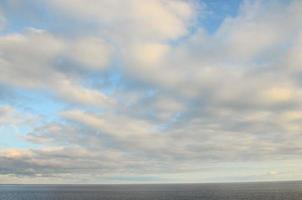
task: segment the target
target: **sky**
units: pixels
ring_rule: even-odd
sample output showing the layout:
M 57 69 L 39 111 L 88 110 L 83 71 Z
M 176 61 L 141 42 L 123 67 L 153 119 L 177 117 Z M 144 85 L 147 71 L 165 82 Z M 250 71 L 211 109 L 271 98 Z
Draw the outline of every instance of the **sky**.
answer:
M 302 1 L 296 0 L 96 0 L 0 0 L 0 183 L 92 183 L 183 183 L 302 180 Z

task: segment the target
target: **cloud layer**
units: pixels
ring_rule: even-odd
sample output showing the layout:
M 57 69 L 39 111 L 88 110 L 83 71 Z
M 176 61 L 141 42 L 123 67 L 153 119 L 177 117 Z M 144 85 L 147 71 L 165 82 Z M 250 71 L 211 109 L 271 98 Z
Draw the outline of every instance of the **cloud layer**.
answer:
M 30 17 L 23 19 L 23 28 L 13 28 L 18 18 L 18 9 L 32 7 L 21 1 L 0 4 L 0 42 L 0 95 L 1 99 L 0 114 L 0 133 L 9 131 L 7 125 L 14 125 L 23 134 L 8 146 L 0 147 L 0 182 L 94 182 L 184 182 L 301 179 L 302 127 L 301 51 L 302 47 L 302 5 L 300 1 L 242 1 L 234 16 L 226 16 L 213 33 L 202 22 L 212 20 L 207 13 L 214 12 L 204 3 L 196 1 L 166 0 L 110 0 L 106 1 L 82 0 L 50 1 L 44 0 L 43 5 L 30 2 L 40 9 L 48 9 L 49 13 L 39 16 L 44 22 L 33 22 Z M 18 139 L 28 144 L 25 148 L 18 146 Z M 36 105 L 30 99 L 46 99 Z M 56 20 L 54 25 L 49 19 Z M 74 176 L 80 177 L 75 181 Z

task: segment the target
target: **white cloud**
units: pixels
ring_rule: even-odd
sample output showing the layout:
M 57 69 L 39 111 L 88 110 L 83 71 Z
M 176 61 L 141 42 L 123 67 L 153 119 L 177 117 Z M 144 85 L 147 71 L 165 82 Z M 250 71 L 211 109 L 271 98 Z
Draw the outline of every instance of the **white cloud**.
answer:
M 84 64 L 86 68 L 87 67 L 93 69 L 104 69 L 107 65 L 109 63 L 111 51 L 112 51 L 107 43 L 97 38 L 93 38 L 91 37 L 89 38 L 82 38 L 77 41 L 76 41 L 70 45 L 68 53 L 71 59 L 77 61 L 81 64 Z
M 222 43 L 226 48 L 224 52 L 232 56 L 234 60 L 249 60 L 253 59 L 257 56 L 261 56 L 261 54 L 265 54 L 284 42 L 284 39 L 290 36 L 291 27 L 287 27 L 285 20 L 291 13 L 289 12 L 281 12 L 283 5 L 268 5 L 263 1 L 251 2 L 253 1 L 245 1 L 241 7 L 239 15 L 233 18 L 229 18 L 225 19 L 223 24 L 220 27 L 217 33 L 217 40 L 222 40 Z M 272 9 L 272 12 L 267 12 L 268 7 Z
M 81 123 L 86 126 L 94 128 L 117 139 L 133 141 L 144 139 L 142 140 L 146 140 L 140 142 L 146 142 L 154 136 L 153 140 L 157 136 L 152 134 L 156 133 L 155 131 L 155 127 L 151 124 L 143 120 L 130 118 L 130 117 L 118 115 L 106 114 L 98 116 L 78 110 L 72 110 L 70 111 L 66 111 L 60 114 L 65 118 Z
M 108 62 L 109 56 L 108 46 L 104 46 L 99 40 L 89 39 L 80 40 L 74 44 L 70 41 L 59 38 L 43 30 L 31 29 L 24 34 L 11 34 L 0 37 L 0 58 L 1 68 L 0 80 L 8 84 L 23 88 L 38 89 L 44 89 L 49 90 L 57 96 L 70 102 L 97 105 L 101 107 L 114 102 L 100 91 L 85 87 L 80 84 L 78 78 L 72 76 L 60 69 L 59 64 L 60 59 L 64 59 L 63 55 L 68 55 L 68 58 L 85 65 L 82 67 L 87 70 L 98 68 L 104 68 Z
M 0 150 L 0 155 L 8 159 L 18 159 L 24 157 L 22 158 L 30 156 L 31 154 L 29 150 L 25 150 L 11 149 L 3 149 L 5 150 Z
M 54 60 L 60 53 L 64 48 L 64 43 L 50 34 L 46 32 L 32 29 L 26 32 L 25 35 L 19 34 L 12 34 L 0 37 L 0 44 L 1 56 L 0 54 L 1 70 L 0 79 L 5 82 L 16 85 L 20 86 L 29 87 L 41 87 L 45 82 L 49 82 L 56 72 L 55 72 L 53 64 Z
M 71 80 L 66 79 L 62 78 L 62 79 L 57 80 L 56 87 L 56 91 L 57 95 L 70 102 L 80 103 L 88 105 L 90 105 L 98 107 L 106 106 L 110 106 L 115 104 L 115 101 L 109 97 L 105 95 L 99 91 L 92 89 L 86 88 Z
M 139 67 L 144 66 L 144 69 L 147 70 L 149 66 L 149 68 L 156 68 L 160 63 L 169 49 L 169 46 L 167 45 L 156 43 L 148 43 L 144 44 L 138 43 L 140 44 L 136 44 L 131 47 L 129 52 L 125 52 L 125 58 L 127 59 L 128 56 L 131 57 L 130 60 L 131 64 Z
M 31 159 L 28 163 L 23 156 L 27 154 L 16 150 L 0 152 L 0 157 L 6 164 L 4 174 L 16 173 L 27 174 L 65 175 L 69 172 L 83 174 L 114 173 L 118 172 L 129 173 L 136 171 L 140 174 L 171 172 L 178 173 L 197 170 L 208 163 L 243 162 L 248 161 L 269 163 L 279 159 L 283 161 L 298 160 L 302 152 L 301 123 L 301 103 L 302 95 L 300 75 L 301 55 L 301 1 L 292 1 L 287 5 L 262 1 L 245 1 L 236 16 L 227 18 L 213 35 L 201 29 L 188 35 L 188 29 L 194 20 L 195 10 L 191 1 L 137 0 L 113 1 L 55 0 L 47 2 L 81 24 L 92 22 L 97 28 L 92 37 L 84 35 L 90 30 L 85 30 L 73 38 L 64 38 L 44 31 L 32 29 L 22 34 L 12 34 L 0 37 L 0 81 L 20 88 L 37 89 L 46 89 L 67 102 L 80 103 L 79 107 L 61 112 L 59 116 L 62 121 L 50 122 L 43 121 L 42 125 L 35 127 L 26 137 L 29 141 L 47 146 L 61 146 L 57 149 L 38 149 L 29 151 Z M 119 101 L 114 100 L 95 88 L 99 88 L 97 84 L 88 88 L 84 81 L 103 81 L 104 76 L 93 78 L 82 75 L 81 72 L 104 72 L 118 66 L 110 66 L 113 57 L 113 63 L 119 65 L 122 77 L 116 88 L 109 88 Z M 7 117 L 12 111 L 5 107 L 0 110 L 0 124 L 8 123 Z M 18 159 L 20 165 L 17 171 L 13 171 L 11 159 Z M 266 169 L 260 173 L 269 176 L 275 175 Z M 149 94 L 149 88 L 156 92 Z M 99 113 L 99 108 L 107 107 Z M 172 44 L 170 40 L 179 40 Z
M 145 39 L 149 40 L 156 39 L 174 39 L 186 33 L 187 31 L 187 25 L 192 17 L 194 12 L 191 4 L 187 2 L 179 0 L 168 1 L 156 0 L 125 0 L 127 1 L 113 0 L 98 1 L 92 0 L 87 1 L 81 0 L 68 0 L 63 2 L 59 0 L 48 1 L 49 4 L 55 6 L 63 11 L 85 20 L 95 21 L 101 25 L 101 27 L 107 27 L 113 35 L 114 34 L 117 38 L 122 37 L 122 39 Z
M 264 101 L 268 101 L 270 103 L 278 103 L 287 102 L 293 99 L 294 97 L 295 90 L 293 88 L 289 87 L 273 87 L 264 92 L 263 96 L 264 100 Z
M 299 66 L 299 34 L 301 31 L 300 23 L 296 19 L 301 17 L 299 13 L 299 2 L 294 1 L 287 5 L 275 3 L 270 4 L 263 1 L 246 1 L 240 10 L 237 16 L 227 18 L 213 35 L 209 35 L 201 31 L 194 34 L 176 46 L 172 46 L 159 42 L 155 42 L 151 43 L 146 39 L 137 45 L 131 41 L 125 46 L 125 52 L 124 56 L 131 78 L 135 75 L 139 79 L 159 87 L 168 88 L 186 95 L 199 95 L 204 92 L 211 90 L 216 93 L 225 93 L 229 92 L 232 99 L 239 100 L 242 96 L 246 96 L 245 92 L 249 92 L 261 93 L 261 85 L 255 83 L 260 81 L 266 87 L 272 87 L 275 83 L 277 78 L 287 82 L 291 79 L 288 70 L 291 65 Z M 269 76 L 268 70 L 275 71 Z M 291 52 L 289 58 L 286 56 Z M 220 95 L 215 95 L 218 99 Z M 287 62 L 288 58 L 290 63 Z

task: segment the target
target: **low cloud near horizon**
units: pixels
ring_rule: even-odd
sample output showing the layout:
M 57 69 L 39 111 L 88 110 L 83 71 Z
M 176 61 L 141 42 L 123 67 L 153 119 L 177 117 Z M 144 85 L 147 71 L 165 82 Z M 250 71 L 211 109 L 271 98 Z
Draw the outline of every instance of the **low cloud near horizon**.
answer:
M 298 0 L 283 1 L 247 0 L 239 1 L 179 0 L 46 0 L 39 1 L 5 0 L 0 2 L 0 183 L 136 183 L 203 182 L 288 180 L 302 180 L 302 2 Z

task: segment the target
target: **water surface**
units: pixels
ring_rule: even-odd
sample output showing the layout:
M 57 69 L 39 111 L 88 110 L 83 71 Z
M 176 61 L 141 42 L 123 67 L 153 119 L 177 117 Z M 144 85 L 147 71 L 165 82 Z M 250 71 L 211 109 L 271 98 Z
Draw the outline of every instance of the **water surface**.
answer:
M 302 200 L 302 182 L 272 182 L 270 183 L 244 183 L 196 184 L 165 184 L 143 185 L 0 185 L 0 200 L 198 200 L 280 200 Z

